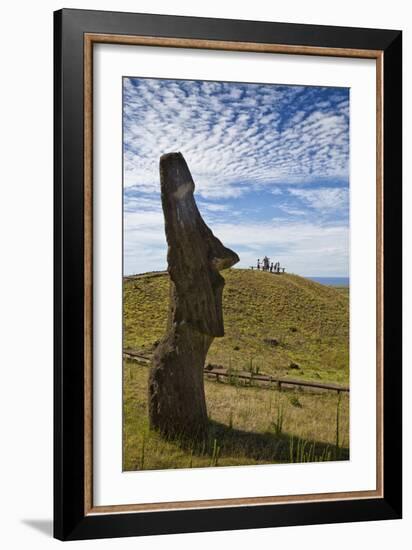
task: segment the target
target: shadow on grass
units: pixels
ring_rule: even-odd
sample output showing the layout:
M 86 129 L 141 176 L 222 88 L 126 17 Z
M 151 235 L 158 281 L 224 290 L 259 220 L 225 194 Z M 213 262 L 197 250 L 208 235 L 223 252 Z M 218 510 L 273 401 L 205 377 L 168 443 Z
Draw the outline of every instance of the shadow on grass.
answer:
M 341 447 L 312 440 L 305 440 L 288 433 L 260 432 L 250 432 L 232 428 L 224 424 L 210 420 L 208 438 L 198 442 L 182 439 L 176 441 L 184 450 L 188 450 L 195 455 L 210 456 L 215 462 L 214 466 L 219 464 L 219 458 L 230 457 L 245 457 L 257 461 L 277 463 L 288 463 L 311 462 L 338 460 L 349 460 L 349 448 Z

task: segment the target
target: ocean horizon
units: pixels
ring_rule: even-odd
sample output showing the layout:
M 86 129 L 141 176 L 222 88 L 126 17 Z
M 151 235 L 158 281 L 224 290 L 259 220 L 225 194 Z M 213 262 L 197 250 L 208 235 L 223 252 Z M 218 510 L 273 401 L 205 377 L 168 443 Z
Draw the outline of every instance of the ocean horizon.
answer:
M 349 287 L 350 285 L 349 281 L 349 277 L 305 277 L 308 279 L 321 284 L 328 286 L 338 286 Z

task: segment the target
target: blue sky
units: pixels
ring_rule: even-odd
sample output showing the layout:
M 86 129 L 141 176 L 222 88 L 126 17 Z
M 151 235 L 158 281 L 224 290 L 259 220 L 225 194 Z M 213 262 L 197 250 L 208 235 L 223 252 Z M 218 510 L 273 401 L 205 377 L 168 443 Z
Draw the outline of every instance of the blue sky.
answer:
M 195 182 L 195 196 L 201 213 L 217 237 L 238 253 L 240 260 L 236 267 L 249 267 L 265 255 L 285 266 L 287 271 L 306 276 L 348 276 L 349 203 L 349 89 L 320 87 L 171 80 L 127 77 L 123 79 L 124 177 L 124 273 L 128 274 L 166 269 L 166 245 L 159 190 L 159 157 L 166 152 L 179 151 L 184 155 Z

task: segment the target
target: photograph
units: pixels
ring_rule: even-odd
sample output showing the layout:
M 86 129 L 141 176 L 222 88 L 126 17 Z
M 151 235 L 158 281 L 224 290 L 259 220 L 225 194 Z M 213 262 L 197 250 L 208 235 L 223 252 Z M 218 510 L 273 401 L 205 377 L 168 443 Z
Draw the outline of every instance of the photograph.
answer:
M 402 509 L 402 31 L 357 21 L 339 27 L 316 15 L 293 22 L 277 16 L 257 20 L 222 12 L 221 17 L 67 9 L 54 11 L 54 375 L 53 388 L 54 538 L 74 540 L 248 530 L 358 522 L 401 519 Z
M 122 78 L 123 175 L 123 471 L 229 467 L 350 460 L 350 361 L 349 344 L 350 322 L 350 88 L 341 87 L 151 78 L 129 75 Z

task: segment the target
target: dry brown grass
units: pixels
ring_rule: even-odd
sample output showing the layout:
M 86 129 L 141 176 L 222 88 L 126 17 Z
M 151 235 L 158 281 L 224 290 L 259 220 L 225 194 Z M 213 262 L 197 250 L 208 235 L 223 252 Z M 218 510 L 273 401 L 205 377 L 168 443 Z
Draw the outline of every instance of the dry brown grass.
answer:
M 349 397 L 343 393 L 339 409 L 339 448 L 336 448 L 336 421 L 338 398 L 335 392 L 283 391 L 253 387 L 238 386 L 206 380 L 205 385 L 210 423 L 209 439 L 199 443 L 180 440 L 165 440 L 158 433 L 148 430 L 147 411 L 147 384 L 148 368 L 126 360 L 124 368 L 124 449 L 123 464 L 125 470 L 203 467 L 326 460 L 344 460 L 349 458 Z

